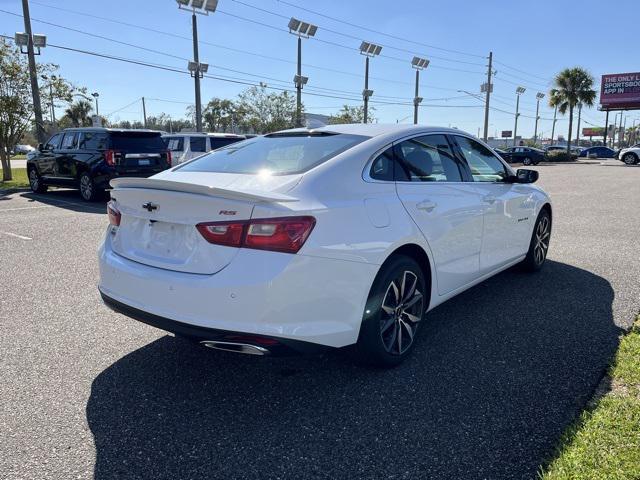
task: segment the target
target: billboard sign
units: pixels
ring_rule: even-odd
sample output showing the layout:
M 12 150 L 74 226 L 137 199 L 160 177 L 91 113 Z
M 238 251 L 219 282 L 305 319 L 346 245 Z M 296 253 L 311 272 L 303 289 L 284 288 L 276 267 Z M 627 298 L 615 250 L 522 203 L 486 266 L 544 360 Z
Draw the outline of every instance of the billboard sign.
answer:
M 511 138 L 512 136 L 512 131 L 502 131 L 501 133 L 501 137 L 504 138 Z
M 605 129 L 602 127 L 592 127 L 590 128 L 583 128 L 582 131 L 582 135 L 587 137 L 598 136 L 604 136 Z
M 600 101 L 602 109 L 640 109 L 640 72 L 635 73 L 613 74 L 603 75 L 601 84 Z

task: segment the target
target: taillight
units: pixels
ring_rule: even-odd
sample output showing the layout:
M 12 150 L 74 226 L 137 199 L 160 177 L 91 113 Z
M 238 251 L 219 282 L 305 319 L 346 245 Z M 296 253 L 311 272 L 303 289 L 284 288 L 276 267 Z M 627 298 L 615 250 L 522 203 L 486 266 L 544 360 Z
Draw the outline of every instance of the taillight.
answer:
M 120 224 L 121 218 L 121 214 L 117 209 L 112 201 L 110 201 L 107 205 L 107 210 L 109 221 L 110 224 L 114 226 L 119 226 Z
M 303 216 L 299 217 L 288 217 L 252 220 L 239 222 L 214 222 L 197 224 L 196 228 L 209 243 L 221 245 L 282 252 L 287 253 L 296 253 L 301 249 L 315 226 L 315 218 L 310 216 Z
M 105 160 L 108 166 L 115 166 L 115 151 L 113 150 L 106 150 L 105 153 Z
M 171 150 L 167 150 L 166 154 L 166 158 L 168 167 L 171 167 L 172 165 L 172 154 Z

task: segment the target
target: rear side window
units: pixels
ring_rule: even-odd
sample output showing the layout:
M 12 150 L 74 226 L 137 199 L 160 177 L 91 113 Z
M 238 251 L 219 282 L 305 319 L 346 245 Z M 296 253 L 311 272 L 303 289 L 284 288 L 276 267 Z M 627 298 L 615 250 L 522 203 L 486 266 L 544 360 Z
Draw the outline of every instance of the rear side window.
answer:
M 459 166 L 448 142 L 444 135 L 428 135 L 421 137 L 415 138 L 399 143 L 396 150 L 398 155 L 398 167 L 396 171 L 396 179 L 400 181 L 423 182 L 462 182 L 462 177 Z
M 127 151 L 133 153 L 140 153 L 157 152 L 167 150 L 161 137 L 160 133 L 152 134 L 145 132 L 110 132 L 111 146 L 112 149 Z
M 181 170 L 190 171 L 253 174 L 261 173 L 276 175 L 285 175 L 305 172 L 347 150 L 369 138 L 365 136 L 342 134 L 336 134 L 323 132 L 313 133 L 302 132 L 266 135 L 242 142 L 236 143 L 212 152 L 177 168 Z
M 52 136 L 45 145 L 45 150 L 48 150 L 57 149 L 59 146 L 62 135 L 63 134 L 57 134 L 53 136 Z
M 191 152 L 206 152 L 206 137 L 202 136 L 203 137 L 197 136 L 199 137 L 190 137 L 190 148 Z
M 503 163 L 487 148 L 478 142 L 466 137 L 456 135 L 455 138 L 458 145 L 470 168 L 474 181 L 479 182 L 503 182 L 508 176 L 507 170 Z
M 59 148 L 68 150 L 69 149 L 75 149 L 77 145 L 78 133 L 79 132 L 68 132 L 64 134 L 61 146 L 62 147 Z
M 391 147 L 386 150 L 374 160 L 371 167 L 370 176 L 373 179 L 387 181 L 393 181 L 394 177 L 394 169 L 393 148 Z
M 244 140 L 243 138 L 232 138 L 234 137 L 229 138 L 209 137 L 210 140 L 211 150 L 213 150 L 224 147 L 228 145 Z
M 184 137 L 163 137 L 163 141 L 167 149 L 172 151 L 184 151 Z
M 107 148 L 108 135 L 104 133 L 92 132 L 85 132 L 81 134 L 79 145 L 79 149 L 96 150 L 102 150 Z

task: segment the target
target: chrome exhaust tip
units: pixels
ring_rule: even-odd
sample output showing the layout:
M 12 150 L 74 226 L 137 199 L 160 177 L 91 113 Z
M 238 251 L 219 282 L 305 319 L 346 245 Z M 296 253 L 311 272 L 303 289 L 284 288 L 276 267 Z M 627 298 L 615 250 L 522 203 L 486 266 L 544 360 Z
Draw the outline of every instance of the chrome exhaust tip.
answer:
M 200 341 L 200 344 L 213 349 L 231 352 L 262 356 L 267 355 L 270 353 L 268 349 L 260 346 L 250 344 L 213 340 Z

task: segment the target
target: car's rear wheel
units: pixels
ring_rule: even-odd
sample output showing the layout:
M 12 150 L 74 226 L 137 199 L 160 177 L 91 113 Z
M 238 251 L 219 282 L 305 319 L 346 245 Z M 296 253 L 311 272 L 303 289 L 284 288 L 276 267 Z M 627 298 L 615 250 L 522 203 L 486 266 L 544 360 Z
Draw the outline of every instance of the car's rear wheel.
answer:
M 29 170 L 29 182 L 31 190 L 35 193 L 44 193 L 47 191 L 47 187 L 42 181 L 42 179 L 38 173 L 35 167 L 31 167 Z
M 102 193 L 102 190 L 98 189 L 90 175 L 85 171 L 80 177 L 79 182 L 79 186 L 81 197 L 86 201 L 94 201 L 98 199 Z
M 525 157 L 523 160 L 523 165 L 528 166 L 529 166 L 533 164 L 533 162 L 530 157 Z
M 385 262 L 371 289 L 366 305 L 356 351 L 360 360 L 369 364 L 385 367 L 391 367 L 399 364 L 408 356 L 414 345 L 417 331 L 424 316 L 429 296 L 424 273 L 416 261 L 404 255 L 398 255 Z
M 533 272 L 541 269 L 546 259 L 549 246 L 551 231 L 551 217 L 547 209 L 543 209 L 539 214 L 534 227 L 530 244 L 529 249 L 525 258 L 522 263 L 525 270 Z
M 638 161 L 638 157 L 633 153 L 628 153 L 623 156 L 623 162 L 627 165 L 635 165 Z

